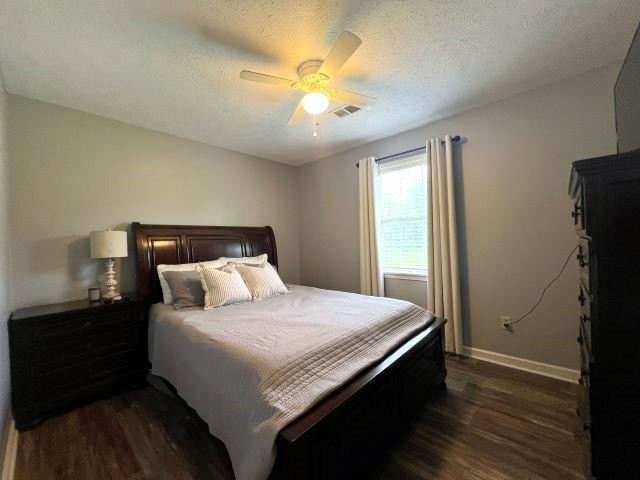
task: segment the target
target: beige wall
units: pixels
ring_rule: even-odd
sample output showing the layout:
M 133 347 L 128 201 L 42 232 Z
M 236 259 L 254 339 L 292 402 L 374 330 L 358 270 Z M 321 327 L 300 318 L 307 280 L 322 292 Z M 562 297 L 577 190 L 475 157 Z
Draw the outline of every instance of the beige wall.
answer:
M 515 327 L 513 335 L 500 330 L 498 317 L 503 314 L 515 317 L 525 312 L 536 299 L 541 289 L 557 272 L 576 241 L 569 217 L 570 203 L 567 192 L 570 165 L 573 160 L 616 152 L 612 89 L 620 65 L 612 65 L 575 78 L 532 91 L 324 159 L 304 165 L 299 170 L 300 203 L 301 277 L 304 283 L 326 288 L 358 291 L 358 209 L 356 160 L 369 155 L 383 156 L 423 145 L 427 137 L 458 134 L 468 138 L 468 142 L 456 148 L 455 160 L 461 257 L 465 345 L 567 367 L 578 366 L 578 353 L 575 341 L 577 324 L 576 275 L 573 264 L 551 291 L 535 314 Z M 395 280 L 387 284 L 392 295 L 413 300 L 426 285 Z M 356 115 L 344 121 L 357 121 Z
M 4 444 L 5 420 L 8 414 L 10 385 L 9 374 L 9 355 L 7 329 L 6 323 L 9 317 L 11 309 L 10 294 L 10 272 L 9 261 L 10 257 L 9 248 L 9 210 L 8 206 L 9 194 L 7 139 L 7 118 L 6 95 L 4 91 L 0 73 L 0 461 L 4 453 Z
M 16 307 L 86 297 L 86 286 L 96 283 L 96 275 L 104 269 L 103 265 L 89 258 L 88 235 L 91 230 L 128 227 L 131 222 L 178 224 L 273 226 L 276 234 L 281 273 L 286 281 L 299 281 L 299 233 L 296 171 L 293 167 L 237 153 L 45 103 L 9 95 L 9 140 L 11 195 L 13 302 Z M 135 290 L 132 249 L 123 264 L 122 291 Z

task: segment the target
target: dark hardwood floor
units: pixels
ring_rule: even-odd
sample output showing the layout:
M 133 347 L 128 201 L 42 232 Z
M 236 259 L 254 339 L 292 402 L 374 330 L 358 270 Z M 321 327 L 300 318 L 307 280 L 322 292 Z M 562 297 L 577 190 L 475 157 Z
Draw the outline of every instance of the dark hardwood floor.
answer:
M 374 479 L 581 479 L 581 451 L 576 428 L 574 385 L 474 360 L 448 356 L 448 389 L 437 393 L 427 403 L 412 428 L 381 462 Z M 20 433 L 15 480 L 191 479 L 195 480 L 233 479 L 230 463 L 223 444 L 209 434 L 206 425 L 182 402 L 149 386 L 96 402 L 46 422 L 34 430 Z

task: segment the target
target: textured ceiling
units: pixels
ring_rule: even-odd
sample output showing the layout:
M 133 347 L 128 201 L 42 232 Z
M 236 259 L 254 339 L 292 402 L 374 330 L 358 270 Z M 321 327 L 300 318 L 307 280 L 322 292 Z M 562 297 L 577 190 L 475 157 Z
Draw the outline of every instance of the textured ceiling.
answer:
M 397 0 L 363 1 L 310 1 L 114 0 L 104 1 L 0 0 L 0 63 L 6 91 L 281 162 L 300 164 L 525 90 L 575 75 L 623 58 L 640 17 L 640 0 L 461 0 L 457 1 Z M 342 30 L 349 30 L 362 38 L 363 44 L 334 81 L 337 86 L 379 98 L 374 107 L 343 119 L 333 116 L 321 116 L 320 137 L 311 137 L 311 120 L 292 127 L 285 125 L 299 98 L 297 92 L 238 80 L 239 71 L 243 68 L 295 79 L 297 66 L 307 59 L 322 59 Z

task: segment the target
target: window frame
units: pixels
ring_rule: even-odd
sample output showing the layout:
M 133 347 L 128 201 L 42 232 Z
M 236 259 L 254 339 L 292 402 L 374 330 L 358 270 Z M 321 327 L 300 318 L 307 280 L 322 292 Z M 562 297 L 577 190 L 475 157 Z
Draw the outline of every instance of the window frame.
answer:
M 380 193 L 380 179 L 383 174 L 394 171 L 406 169 L 421 165 L 427 167 L 426 151 L 421 153 L 413 154 L 408 156 L 378 164 L 377 192 Z M 427 259 L 427 266 L 425 270 L 412 268 L 403 268 L 385 267 L 383 263 L 383 255 L 381 255 L 381 266 L 384 279 L 392 279 L 427 282 L 429 267 Z M 427 176 L 425 187 L 425 196 L 429 195 L 429 173 L 427 168 L 426 174 Z M 380 230 L 379 239 L 382 235 L 382 215 L 380 214 L 378 221 L 378 226 Z M 382 239 L 380 242 L 381 248 L 385 248 Z M 428 226 L 425 225 L 425 231 Z M 381 211 L 380 207 L 377 211 Z

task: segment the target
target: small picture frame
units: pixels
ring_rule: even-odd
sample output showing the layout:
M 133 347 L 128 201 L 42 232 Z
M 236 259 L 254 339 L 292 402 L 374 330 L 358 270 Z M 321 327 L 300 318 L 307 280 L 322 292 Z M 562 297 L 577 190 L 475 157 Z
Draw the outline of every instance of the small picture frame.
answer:
M 96 302 L 100 301 L 101 297 L 101 294 L 100 287 L 89 287 L 88 290 L 88 298 L 90 302 Z

